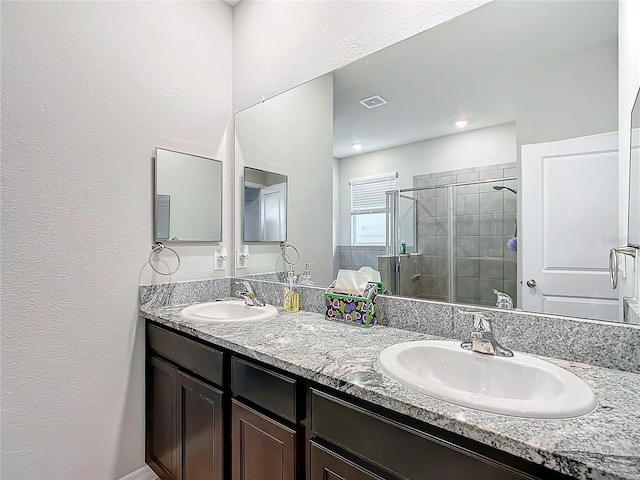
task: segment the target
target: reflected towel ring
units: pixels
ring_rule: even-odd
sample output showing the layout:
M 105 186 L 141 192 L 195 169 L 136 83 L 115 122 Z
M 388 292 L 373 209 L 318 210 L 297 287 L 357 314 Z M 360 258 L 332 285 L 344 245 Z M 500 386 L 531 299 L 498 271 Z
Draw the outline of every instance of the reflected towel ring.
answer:
M 292 245 L 285 242 L 281 242 L 280 247 L 282 251 L 282 256 L 284 261 L 289 265 L 297 265 L 298 262 L 299 264 L 300 257 L 299 253 L 296 247 Z M 287 255 L 286 250 L 288 248 L 292 248 L 296 255 L 296 261 L 292 262 L 290 257 Z
M 179 270 L 181 262 L 180 258 L 177 252 L 173 249 L 164 245 L 162 242 L 156 242 L 152 245 L 152 249 L 149 254 L 148 261 L 149 265 L 152 269 L 152 270 L 161 275 L 169 276 L 175 273 Z M 152 257 L 154 253 L 160 254 L 164 249 L 171 251 L 175 255 L 177 260 L 177 264 L 176 268 L 172 271 L 168 273 L 164 273 L 155 268 L 152 263 Z
M 616 289 L 618 284 L 618 275 L 619 263 L 618 254 L 623 254 L 628 255 L 635 258 L 637 251 L 635 247 L 625 247 L 611 248 L 609 255 L 609 268 L 610 280 L 612 289 Z

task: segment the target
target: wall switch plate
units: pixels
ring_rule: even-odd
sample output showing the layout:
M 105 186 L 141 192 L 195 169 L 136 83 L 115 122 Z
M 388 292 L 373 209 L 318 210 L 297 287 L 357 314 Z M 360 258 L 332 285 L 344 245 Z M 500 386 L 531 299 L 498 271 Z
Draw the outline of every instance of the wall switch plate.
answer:
M 236 250 L 236 268 L 246 268 L 247 266 L 248 259 L 244 258 L 242 250 Z

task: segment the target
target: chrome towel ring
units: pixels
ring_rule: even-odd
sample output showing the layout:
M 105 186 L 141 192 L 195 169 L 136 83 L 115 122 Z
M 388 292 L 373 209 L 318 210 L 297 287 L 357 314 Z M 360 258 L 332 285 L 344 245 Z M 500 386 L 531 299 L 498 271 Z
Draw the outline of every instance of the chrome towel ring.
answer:
M 618 254 L 628 255 L 635 258 L 638 250 L 633 247 L 625 246 L 627 247 L 619 247 L 611 249 L 609 255 L 609 268 L 610 280 L 612 289 L 616 289 L 618 284 L 618 273 L 619 263 Z
M 162 242 L 156 242 L 152 245 L 152 249 L 149 254 L 148 261 L 150 267 L 158 274 L 167 276 L 175 273 L 179 270 L 181 262 L 180 258 L 177 252 L 173 249 L 164 245 Z M 176 257 L 177 261 L 177 265 L 174 270 L 167 273 L 162 272 L 155 268 L 152 262 L 152 257 L 154 254 L 158 254 L 164 250 L 168 250 L 172 252 Z
M 295 266 L 299 263 L 300 257 L 299 253 L 296 247 L 290 244 L 285 242 L 281 242 L 280 247 L 282 251 L 282 256 L 284 261 L 289 265 Z M 291 259 L 290 254 L 287 254 L 287 248 L 292 249 L 296 255 L 296 259 L 294 263 Z

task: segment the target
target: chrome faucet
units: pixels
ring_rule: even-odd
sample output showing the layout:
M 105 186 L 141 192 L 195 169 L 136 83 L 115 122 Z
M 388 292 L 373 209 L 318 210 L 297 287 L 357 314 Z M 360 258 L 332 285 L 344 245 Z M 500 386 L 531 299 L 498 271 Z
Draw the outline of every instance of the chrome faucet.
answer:
M 241 281 L 235 283 L 244 289 L 235 292 L 235 296 L 239 297 L 244 299 L 246 305 L 253 306 L 264 306 L 265 304 L 258 300 L 249 282 L 245 281 Z
M 493 293 L 497 295 L 496 307 L 504 309 L 514 309 L 513 301 L 510 295 L 499 291 L 493 288 Z
M 465 349 L 480 353 L 497 356 L 510 357 L 514 355 L 512 351 L 503 347 L 498 343 L 493 334 L 491 321 L 487 316 L 480 312 L 466 312 L 459 310 L 460 315 L 473 315 L 473 329 L 470 336 L 470 340 L 461 343 L 461 347 Z

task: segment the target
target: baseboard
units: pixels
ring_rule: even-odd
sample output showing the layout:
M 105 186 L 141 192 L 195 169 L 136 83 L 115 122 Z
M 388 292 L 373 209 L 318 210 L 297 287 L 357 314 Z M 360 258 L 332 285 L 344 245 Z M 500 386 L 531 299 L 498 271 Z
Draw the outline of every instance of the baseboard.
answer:
M 121 478 L 120 480 L 156 480 L 158 477 L 154 471 L 147 465 L 144 466 L 137 470 Z

